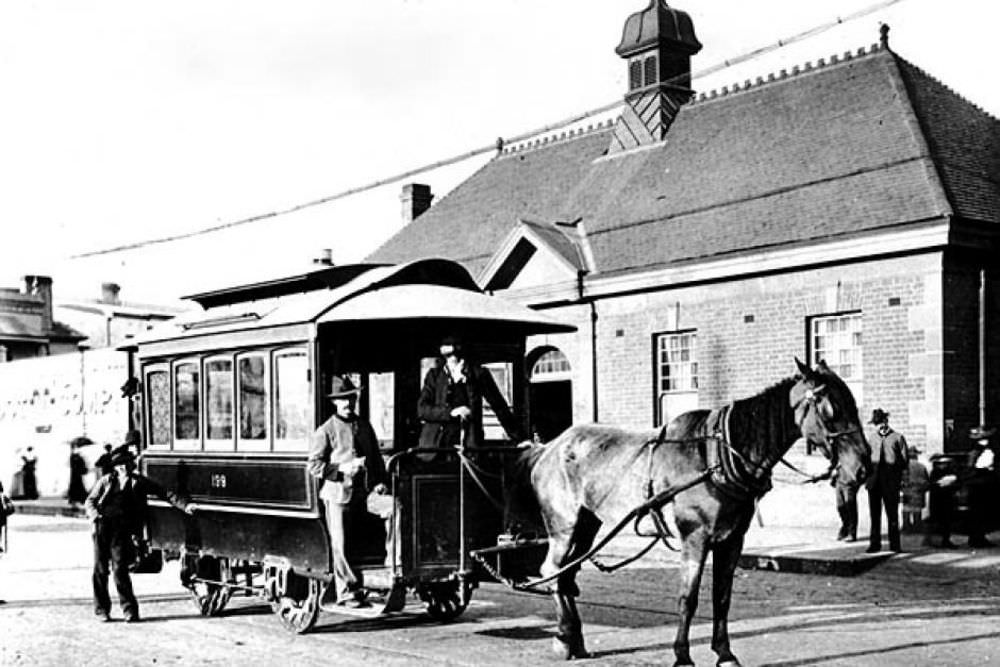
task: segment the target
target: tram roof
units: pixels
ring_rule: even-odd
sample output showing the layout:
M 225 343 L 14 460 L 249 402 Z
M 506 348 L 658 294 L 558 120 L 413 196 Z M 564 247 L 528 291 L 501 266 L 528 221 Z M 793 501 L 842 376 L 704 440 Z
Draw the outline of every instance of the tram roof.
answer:
M 135 341 L 138 345 L 195 339 L 200 337 L 268 329 L 274 330 L 310 324 L 441 319 L 504 323 L 531 333 L 574 332 L 575 327 L 561 323 L 543 314 L 503 298 L 484 294 L 464 267 L 450 260 L 428 259 L 399 265 L 361 264 L 327 268 L 293 277 L 202 293 L 186 297 L 202 305 L 203 311 L 183 314 L 146 332 Z

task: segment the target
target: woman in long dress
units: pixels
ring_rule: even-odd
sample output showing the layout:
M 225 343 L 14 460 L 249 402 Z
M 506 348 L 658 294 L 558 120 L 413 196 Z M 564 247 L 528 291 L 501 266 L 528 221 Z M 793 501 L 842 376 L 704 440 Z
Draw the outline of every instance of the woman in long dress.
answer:
M 88 494 L 84 482 L 83 478 L 88 469 L 85 460 L 79 452 L 79 448 L 76 444 L 71 444 L 70 467 L 70 479 L 67 497 L 69 503 L 74 505 L 83 503 L 86 499 Z

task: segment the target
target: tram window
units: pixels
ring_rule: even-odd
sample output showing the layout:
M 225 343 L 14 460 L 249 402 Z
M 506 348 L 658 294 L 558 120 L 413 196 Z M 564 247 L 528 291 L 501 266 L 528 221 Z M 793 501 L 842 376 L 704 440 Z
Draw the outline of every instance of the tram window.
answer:
M 211 358 L 205 361 L 205 372 L 206 450 L 220 450 L 224 451 L 233 449 L 234 423 L 234 396 L 233 365 L 232 358 Z
M 183 361 L 175 364 L 174 369 L 174 445 L 175 449 L 200 449 L 200 365 L 198 361 Z
M 513 364 L 504 362 L 483 364 L 483 367 L 491 373 L 496 384 L 507 405 L 513 407 Z M 485 440 L 503 440 L 508 437 L 494 411 L 487 401 L 483 401 L 483 422 Z
M 309 384 L 309 369 L 307 353 L 302 349 L 274 352 L 274 390 L 275 440 L 274 447 L 276 451 L 297 451 L 307 449 L 311 430 L 311 398 L 312 394 Z
M 268 434 L 268 414 L 269 410 L 268 391 L 268 358 L 262 353 L 251 353 L 238 358 L 237 365 L 238 370 L 239 426 L 237 449 L 256 451 L 266 451 L 270 449 Z
M 385 373 L 370 373 L 368 379 L 368 392 L 370 421 L 375 431 L 380 437 L 380 448 L 385 449 L 392 449 L 394 440 L 394 433 L 395 379 L 392 372 Z
M 147 412 L 146 419 L 149 426 L 148 445 L 152 448 L 169 448 L 171 441 L 171 410 L 169 374 L 165 366 L 160 368 L 148 370 L 146 374 L 145 391 L 146 408 Z

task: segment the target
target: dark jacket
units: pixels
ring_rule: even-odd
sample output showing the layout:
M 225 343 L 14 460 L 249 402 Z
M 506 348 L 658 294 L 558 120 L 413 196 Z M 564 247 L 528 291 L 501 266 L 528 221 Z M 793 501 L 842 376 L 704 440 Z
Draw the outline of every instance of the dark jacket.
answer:
M 184 510 L 187 506 L 187 501 L 173 493 L 165 490 L 160 485 L 134 471 L 129 473 L 126 489 L 122 487 L 117 474 L 110 474 L 101 477 L 91 490 L 84 503 L 86 515 L 92 521 L 102 520 L 115 523 L 122 528 L 137 535 L 141 532 L 147 513 L 147 496 L 152 495 L 168 502 L 179 509 Z
M 309 474 L 322 481 L 320 497 L 343 505 L 365 497 L 378 483 L 386 483 L 388 478 L 374 430 L 368 422 L 359 418 L 346 420 L 334 415 L 318 428 L 312 436 L 307 465 Z M 340 470 L 339 464 L 349 462 L 356 457 L 365 457 L 363 495 L 355 495 L 354 491 L 357 481 Z
M 450 414 L 453 407 L 448 404 L 448 391 L 451 380 L 442 360 L 438 360 L 437 364 L 427 372 L 418 404 L 418 416 L 423 422 L 419 443 L 420 447 L 438 447 L 459 444 L 456 442 L 445 442 L 458 434 L 459 420 Z M 487 401 L 510 438 L 516 440 L 522 437 L 519 426 L 489 371 L 466 360 L 464 373 L 470 416 L 465 425 L 465 445 L 471 447 L 482 446 L 485 440 L 483 425 L 483 398 Z
M 871 489 L 878 482 L 888 485 L 898 490 L 908 466 L 907 446 L 904 436 L 890 428 L 884 436 L 877 431 L 868 438 L 872 452 L 871 458 L 874 473 L 870 476 L 866 484 L 867 488 Z

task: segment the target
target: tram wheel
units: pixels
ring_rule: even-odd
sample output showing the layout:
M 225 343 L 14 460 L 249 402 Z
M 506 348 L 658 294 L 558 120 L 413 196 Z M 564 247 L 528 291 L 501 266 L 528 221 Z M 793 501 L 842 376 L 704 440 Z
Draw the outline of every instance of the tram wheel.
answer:
M 290 572 L 287 576 L 286 590 L 283 595 L 272 601 L 271 606 L 279 621 L 285 629 L 296 634 L 306 633 L 314 627 L 320 615 L 321 584 L 319 580 L 303 577 Z
M 467 587 L 462 595 L 459 581 L 449 581 L 447 582 L 434 582 L 422 587 L 417 591 L 419 596 L 425 603 L 427 613 L 435 620 L 442 622 L 449 622 L 460 616 L 466 608 L 471 597 L 471 589 Z
M 219 615 L 227 604 L 231 596 L 231 588 L 217 583 L 202 580 L 225 581 L 230 580 L 228 560 L 205 556 L 197 556 L 185 555 L 181 574 L 181 582 L 189 592 L 193 602 L 202 616 L 210 617 Z

